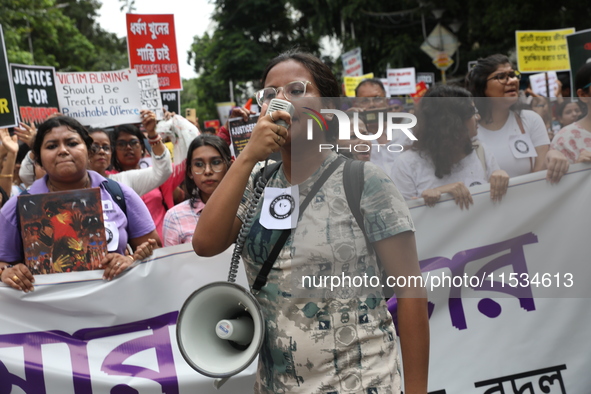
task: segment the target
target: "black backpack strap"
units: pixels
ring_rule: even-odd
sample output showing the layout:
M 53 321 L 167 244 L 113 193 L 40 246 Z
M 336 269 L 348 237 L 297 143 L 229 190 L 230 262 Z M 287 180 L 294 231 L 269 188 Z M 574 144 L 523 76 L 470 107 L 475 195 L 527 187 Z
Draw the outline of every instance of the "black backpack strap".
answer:
M 348 205 L 360 229 L 363 231 L 368 250 L 374 249 L 369 239 L 366 234 L 363 216 L 360 207 L 361 199 L 364 187 L 364 161 L 354 160 L 348 159 L 345 164 L 343 174 L 343 184 Z M 385 285 L 386 281 L 386 274 L 379 257 L 376 252 L 376 258 L 378 266 L 382 268 L 382 282 L 385 296 L 387 300 L 394 295 L 393 289 Z
M 265 261 L 254 282 L 252 288 L 254 292 L 258 292 L 266 284 L 268 275 L 270 272 L 274 263 L 287 240 L 291 234 L 291 230 L 282 230 L 282 233 Z M 330 176 L 342 163 L 345 159 L 340 155 L 336 160 L 333 161 L 314 184 L 299 208 L 299 213 L 298 222 L 306 208 L 322 186 Z
M 108 192 L 113 199 L 114 202 L 118 205 L 127 218 L 127 211 L 125 198 L 121 187 L 119 183 L 107 177 L 106 180 L 102 182 L 106 191 Z

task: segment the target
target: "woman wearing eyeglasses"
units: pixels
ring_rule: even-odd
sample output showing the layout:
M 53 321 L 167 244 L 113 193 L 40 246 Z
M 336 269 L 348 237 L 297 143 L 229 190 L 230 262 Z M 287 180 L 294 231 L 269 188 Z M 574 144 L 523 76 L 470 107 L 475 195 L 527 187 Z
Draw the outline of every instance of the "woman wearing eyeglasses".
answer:
M 163 184 L 172 175 L 172 163 L 170 153 L 163 143 L 158 142 L 152 146 L 153 157 L 152 158 L 152 167 L 141 169 L 132 170 L 111 174 L 107 174 L 107 169 L 111 167 L 112 159 L 112 148 L 111 141 L 107 133 L 101 129 L 90 129 L 89 132 L 93 140 L 91 147 L 89 158 L 89 167 L 103 176 L 124 184 L 132 188 L 138 195 L 142 196 Z M 142 111 L 142 115 L 144 124 L 151 123 L 154 117 L 154 113 L 150 111 Z M 148 137 L 158 141 L 158 136 L 153 128 L 148 127 Z
M 255 217 L 246 237 L 242 257 L 250 285 L 264 275 L 267 283 L 254 293 L 266 318 L 265 338 L 259 356 L 259 363 L 254 393 L 400 393 L 401 377 L 397 336 L 381 286 L 355 288 L 350 284 L 331 289 L 324 287 L 307 288 L 301 275 L 356 276 L 379 274 L 383 270 L 392 277 L 420 275 L 412 221 L 406 204 L 388 176 L 370 162 L 364 164 L 364 185 L 359 208 L 366 224 L 364 232 L 357 223 L 344 195 L 342 160 L 333 150 L 319 150 L 319 143 L 335 143 L 336 127 L 320 128 L 305 112 L 335 107 L 331 98 L 339 96 L 340 87 L 329 67 L 312 55 L 291 50 L 269 61 L 262 79 L 264 88 L 256 94 L 262 112 L 248 143 L 232 165 L 202 211 L 192 241 L 196 254 L 209 257 L 223 252 L 237 239 L 240 227 L 251 211 Z M 398 300 L 398 323 L 404 374 L 405 393 L 427 393 L 429 335 L 426 293 L 422 287 L 395 287 Z M 254 207 L 249 198 L 255 193 L 255 178 L 269 153 L 281 152 L 282 164 L 268 179 L 262 198 Z M 293 117 L 286 111 L 266 112 L 272 98 L 291 101 L 295 108 Z M 261 270 L 268 258 L 272 266 L 267 276 Z M 288 128 L 274 122 L 285 121 Z M 301 209 L 303 201 L 309 201 L 309 205 Z M 311 124 L 311 133 L 307 133 L 307 124 Z M 300 206 L 300 212 L 296 217 L 295 208 Z M 277 241 L 284 236 L 285 243 Z
M 108 253 L 100 264 L 104 270 L 104 279 L 110 280 L 119 275 L 136 260 L 149 256 L 160 241 L 146 207 L 138 195 L 125 185 L 121 185 L 126 205 L 126 214 L 122 211 L 104 185 L 105 179 L 97 173 L 87 169 L 88 155 L 92 141 L 86 129 L 75 119 L 64 116 L 57 116 L 47 120 L 39 126 L 33 148 L 36 160 L 46 171 L 46 175 L 33 183 L 29 190 L 30 194 L 37 194 L 76 190 L 96 187 L 100 188 L 101 198 L 104 202 L 105 225 L 113 236 L 108 239 Z M 18 215 L 17 199 L 13 198 L 6 203 L 0 212 L 0 226 L 2 233 L 0 240 L 0 278 L 3 283 L 15 289 L 28 292 L 33 290 L 34 278 L 31 272 L 23 262 L 23 247 Z M 127 243 L 132 247 L 134 254 L 130 256 L 125 255 Z M 60 218 L 62 224 L 67 224 L 68 218 Z
M 478 129 L 478 138 L 492 152 L 500 167 L 513 177 L 547 169 L 547 179 L 553 183 L 558 182 L 564 173 L 568 172 L 568 160 L 559 152 L 554 150 L 549 151 L 550 143 L 543 120 L 539 115 L 529 110 L 516 111 L 513 106 L 518 102 L 520 73 L 514 70 L 508 58 L 504 55 L 496 54 L 480 60 L 469 72 L 466 79 L 468 89 L 472 94 L 481 117 Z
M 202 134 L 193 140 L 188 149 L 185 182 L 187 191 L 190 196 L 189 200 L 180 203 L 169 209 L 164 218 L 163 231 L 163 246 L 169 246 L 187 243 L 191 242 L 195 228 L 202 210 L 224 177 L 230 166 L 232 161 L 230 149 L 224 140 L 217 136 L 213 135 Z
M 132 125 L 123 125 L 116 127 L 111 136 L 111 141 L 116 153 L 112 156 L 113 174 L 117 173 L 121 174 L 140 169 L 140 160 L 145 155 L 144 136 L 138 128 Z M 156 186 L 142 195 L 142 199 L 148 208 L 156 225 L 157 232 L 162 239 L 163 220 L 167 210 L 175 205 L 173 195 L 176 188 L 180 186 L 184 178 L 185 166 L 185 160 L 181 163 L 172 165 L 172 173 L 162 182 L 159 178 Z M 143 114 L 143 124 L 148 134 L 148 140 L 154 153 L 153 159 L 153 165 L 170 155 L 161 138 L 155 131 L 156 123 L 155 113 L 146 110 Z M 125 178 L 130 175 L 120 175 Z

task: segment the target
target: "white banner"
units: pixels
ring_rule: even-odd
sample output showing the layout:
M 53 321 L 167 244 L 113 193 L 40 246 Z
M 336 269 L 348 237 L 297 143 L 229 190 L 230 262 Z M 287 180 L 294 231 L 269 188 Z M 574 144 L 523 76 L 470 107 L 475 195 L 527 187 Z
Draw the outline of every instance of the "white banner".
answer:
M 77 119 L 81 124 L 97 127 L 103 127 L 129 123 L 140 123 L 141 99 L 136 70 L 130 69 L 125 70 L 98 72 L 56 72 L 56 87 L 60 109 L 63 114 Z
M 425 207 L 420 199 L 412 202 L 411 213 L 417 229 L 416 237 L 423 276 L 427 281 L 432 312 L 430 320 L 431 342 L 429 392 L 443 394 L 484 393 L 588 393 L 591 386 L 591 347 L 587 329 L 591 324 L 591 292 L 587 282 L 591 275 L 591 245 L 588 226 L 591 221 L 591 167 L 583 164 L 572 166 L 570 172 L 556 185 L 548 184 L 544 171 L 512 179 L 507 194 L 500 203 L 493 203 L 485 185 L 472 188 L 474 203 L 469 210 L 460 210 L 453 200 L 442 200 L 434 208 Z M 452 285 L 439 283 L 442 277 L 454 278 Z M 487 289 L 492 278 L 495 283 L 493 290 Z
M 502 203 L 492 203 L 485 186 L 474 187 L 474 204 L 468 211 L 459 209 L 452 200 L 444 199 L 433 208 L 424 207 L 419 199 L 411 203 L 421 264 L 427 284 L 431 306 L 431 351 L 429 391 L 434 394 L 495 393 L 587 393 L 591 384 L 591 346 L 586 329 L 591 325 L 591 307 L 587 279 L 591 277 L 589 230 L 590 222 L 591 166 L 575 165 L 559 184 L 551 185 L 545 181 L 543 172 L 513 179 Z M 196 289 L 210 282 L 226 279 L 230 258 L 230 252 L 208 259 L 196 257 L 189 244 L 157 250 L 153 258 L 112 282 L 104 282 L 99 271 L 36 276 L 36 290 L 28 295 L 0 285 L 0 393 L 55 394 L 131 393 L 156 394 L 214 393 L 211 379 L 201 376 L 187 365 L 178 351 L 175 334 L 175 321 L 182 303 Z M 238 376 L 229 380 L 218 393 L 252 393 L 255 364 Z M 441 285 L 442 278 L 449 278 L 451 285 Z M 243 270 L 238 283 L 245 284 Z

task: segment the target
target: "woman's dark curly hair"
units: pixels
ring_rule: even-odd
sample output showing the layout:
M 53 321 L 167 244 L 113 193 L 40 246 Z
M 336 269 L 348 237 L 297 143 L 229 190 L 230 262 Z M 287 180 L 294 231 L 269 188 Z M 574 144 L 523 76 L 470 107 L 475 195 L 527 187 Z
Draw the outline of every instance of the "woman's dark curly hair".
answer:
M 500 54 L 494 54 L 483 59 L 479 59 L 472 69 L 468 73 L 465 80 L 465 88 L 471 93 L 474 98 L 474 102 L 479 111 L 481 117 L 486 124 L 492 121 L 492 98 L 487 98 L 485 93 L 489 76 L 496 71 L 499 66 L 511 63 L 507 56 Z
M 263 86 L 271 69 L 280 63 L 291 60 L 295 61 L 303 65 L 310 73 L 314 80 L 312 82 L 318 90 L 323 100 L 323 104 L 327 107 L 334 107 L 335 103 L 331 99 L 340 97 L 340 86 L 336 78 L 330 68 L 318 58 L 310 53 L 302 52 L 297 49 L 293 49 L 285 52 L 272 59 L 267 65 L 264 71 L 261 79 Z M 328 130 L 329 134 L 326 136 L 328 141 L 336 141 L 338 130 L 338 126 L 329 124 Z M 337 121 L 336 117 L 333 121 Z
M 194 139 L 188 147 L 186 164 L 185 181 L 185 185 L 190 198 L 190 203 L 192 208 L 195 208 L 195 202 L 200 198 L 199 191 L 194 181 L 191 177 L 192 171 L 192 159 L 194 150 L 203 146 L 210 146 L 217 150 L 222 158 L 226 163 L 228 167 L 231 162 L 231 153 L 227 143 L 217 135 L 205 134 L 201 134 Z
M 111 159 L 113 168 L 120 172 L 124 170 L 123 169 L 118 161 L 117 154 L 116 143 L 118 138 L 121 133 L 125 133 L 136 137 L 139 139 L 142 151 L 142 155 L 145 154 L 146 149 L 144 143 L 145 136 L 142 133 L 139 128 L 131 124 L 123 124 L 125 125 L 115 126 L 114 131 L 110 134 L 111 142 L 111 147 L 115 148 L 112 154 Z
M 452 168 L 455 163 L 454 159 L 460 154 L 469 155 L 474 149 L 469 135 L 469 131 L 464 122 L 474 116 L 474 107 L 472 98 L 469 92 L 462 88 L 446 85 L 438 85 L 429 90 L 421 100 L 417 114 L 417 125 L 414 129 L 414 134 L 417 139 L 410 148 L 420 153 L 422 157 L 430 159 L 433 163 L 435 168 L 435 175 L 440 179 L 447 175 L 451 174 Z
M 90 153 L 90 148 L 93 142 L 86 128 L 75 119 L 67 116 L 58 116 L 47 119 L 38 127 L 37 134 L 34 141 L 33 150 L 36 162 L 43 167 L 41 160 L 41 150 L 45 136 L 55 128 L 63 126 L 67 127 L 70 130 L 80 135 L 86 146 L 89 153 Z

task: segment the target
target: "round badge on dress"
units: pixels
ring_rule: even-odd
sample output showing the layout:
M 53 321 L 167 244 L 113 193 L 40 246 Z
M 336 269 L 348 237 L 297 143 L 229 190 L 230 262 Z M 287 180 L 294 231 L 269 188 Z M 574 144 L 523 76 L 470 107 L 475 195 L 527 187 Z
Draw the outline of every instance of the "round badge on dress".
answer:
M 516 140 L 514 144 L 516 150 L 521 153 L 523 154 L 527 154 L 529 152 L 529 148 L 528 144 L 525 141 L 521 140 Z
M 284 219 L 290 216 L 293 212 L 295 208 L 295 202 L 292 196 L 287 194 L 282 195 L 278 196 L 270 203 L 269 211 L 272 217 L 276 219 Z

